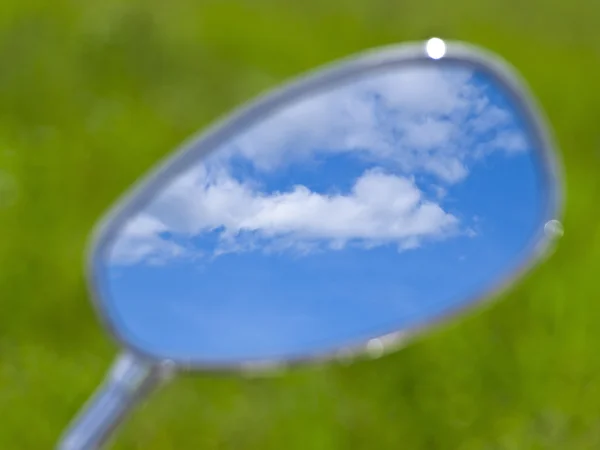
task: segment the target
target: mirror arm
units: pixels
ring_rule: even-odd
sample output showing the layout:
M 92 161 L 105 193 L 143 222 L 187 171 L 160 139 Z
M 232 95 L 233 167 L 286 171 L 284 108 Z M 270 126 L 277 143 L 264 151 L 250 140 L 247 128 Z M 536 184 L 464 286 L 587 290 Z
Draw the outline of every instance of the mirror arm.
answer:
M 113 432 L 124 420 L 127 414 L 138 404 L 154 389 L 172 377 L 173 371 L 169 366 L 155 362 L 150 362 L 130 353 L 122 353 L 117 359 L 111 368 L 104 382 L 83 408 L 62 437 L 56 450 L 94 450 L 102 448 Z

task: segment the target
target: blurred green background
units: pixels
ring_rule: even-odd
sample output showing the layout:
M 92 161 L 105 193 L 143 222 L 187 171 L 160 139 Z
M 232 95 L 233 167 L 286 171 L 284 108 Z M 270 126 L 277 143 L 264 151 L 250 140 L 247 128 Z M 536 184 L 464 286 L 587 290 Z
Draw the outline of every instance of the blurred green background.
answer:
M 117 437 L 116 449 L 461 449 L 600 449 L 600 215 L 597 206 L 600 195 L 600 4 L 594 0 L 362 0 L 245 0 L 229 1 L 3 0 L 0 4 L 0 430 L 0 450 L 51 448 L 60 432 L 99 383 L 117 350 L 97 321 L 90 304 L 83 276 L 84 243 L 94 222 L 125 188 L 180 142 L 233 107 L 293 75 L 352 52 L 379 45 L 438 36 L 466 40 L 491 48 L 512 62 L 529 81 L 554 126 L 567 169 L 568 197 L 565 234 L 555 255 L 510 292 L 503 301 L 423 338 L 399 353 L 349 366 L 307 366 L 276 378 L 243 380 L 206 375 L 184 377 L 162 390 L 137 411 Z

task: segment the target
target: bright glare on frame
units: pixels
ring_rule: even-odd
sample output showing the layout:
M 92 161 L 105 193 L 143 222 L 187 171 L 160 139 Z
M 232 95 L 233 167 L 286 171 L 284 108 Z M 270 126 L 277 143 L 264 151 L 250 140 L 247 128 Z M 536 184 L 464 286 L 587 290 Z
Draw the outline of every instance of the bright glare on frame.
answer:
M 438 38 L 433 38 L 428 40 L 426 46 L 426 50 L 428 55 L 433 59 L 441 59 L 445 55 L 446 51 L 446 45 L 444 41 Z

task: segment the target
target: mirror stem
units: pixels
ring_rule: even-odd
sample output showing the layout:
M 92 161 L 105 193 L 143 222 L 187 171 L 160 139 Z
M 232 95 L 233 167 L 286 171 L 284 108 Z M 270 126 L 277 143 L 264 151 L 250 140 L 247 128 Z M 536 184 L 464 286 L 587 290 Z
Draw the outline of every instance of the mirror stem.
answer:
M 166 365 L 148 361 L 130 353 L 122 353 L 117 359 L 111 368 L 104 382 L 75 419 L 62 437 L 56 450 L 94 450 L 102 448 L 112 433 L 123 421 L 128 413 L 156 387 L 169 379 L 173 371 Z

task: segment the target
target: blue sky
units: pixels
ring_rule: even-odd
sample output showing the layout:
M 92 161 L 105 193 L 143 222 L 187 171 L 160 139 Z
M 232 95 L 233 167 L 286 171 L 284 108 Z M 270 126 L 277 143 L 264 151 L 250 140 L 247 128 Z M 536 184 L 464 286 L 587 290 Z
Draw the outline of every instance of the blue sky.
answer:
M 107 308 L 124 335 L 138 346 L 164 355 L 218 363 L 309 355 L 424 323 L 464 304 L 519 263 L 526 246 L 540 226 L 543 193 L 535 158 L 519 121 L 506 98 L 483 74 L 474 74 L 461 67 L 438 70 L 430 66 L 365 78 L 290 106 L 224 145 L 211 157 L 173 181 L 153 204 L 133 218 L 106 258 Z

